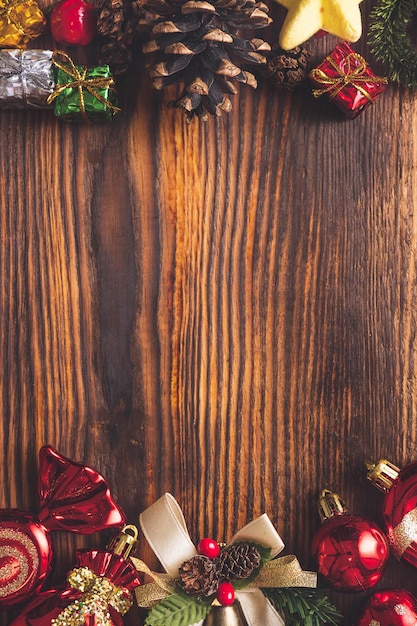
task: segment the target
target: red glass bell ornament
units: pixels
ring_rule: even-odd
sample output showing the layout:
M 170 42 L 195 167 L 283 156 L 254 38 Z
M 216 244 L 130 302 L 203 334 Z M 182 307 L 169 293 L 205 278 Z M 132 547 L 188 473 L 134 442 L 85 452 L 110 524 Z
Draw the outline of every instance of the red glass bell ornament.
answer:
M 383 517 L 386 530 L 394 556 L 398 559 L 402 558 L 417 568 L 417 462 L 410 463 L 401 469 L 384 459 L 380 459 L 377 464 L 367 463 L 368 479 L 377 487 L 386 494 L 383 504 Z
M 417 600 L 409 593 L 400 589 L 395 589 L 391 590 L 383 590 L 375 592 L 368 598 L 361 612 L 358 620 L 355 626 L 415 626 L 417 623 Z
M 136 545 L 138 533 L 136 526 L 127 525 L 105 550 L 76 550 L 77 565 L 68 575 L 65 589 L 52 589 L 40 593 L 13 622 L 9 626 L 124 626 L 122 617 L 133 604 L 132 590 L 141 584 L 138 574 L 133 565 L 127 558 Z
M 113 500 L 109 487 L 104 478 L 93 469 L 65 458 L 50 446 L 43 446 L 39 454 L 39 465 L 38 488 L 40 500 L 40 510 L 37 517 L 16 509 L 0 509 L 0 609 L 18 604 L 41 587 L 50 569 L 52 556 L 51 544 L 49 535 L 50 531 L 63 530 L 84 534 L 90 534 L 103 529 L 122 526 L 125 522 L 125 515 Z
M 330 586 L 339 591 L 348 592 L 360 592 L 371 588 L 380 580 L 389 556 L 389 543 L 381 529 L 375 524 L 355 515 L 350 514 L 339 495 L 326 489 L 321 494 L 318 504 L 319 513 L 322 523 L 313 540 L 312 551 L 318 565 L 318 571 L 325 579 Z

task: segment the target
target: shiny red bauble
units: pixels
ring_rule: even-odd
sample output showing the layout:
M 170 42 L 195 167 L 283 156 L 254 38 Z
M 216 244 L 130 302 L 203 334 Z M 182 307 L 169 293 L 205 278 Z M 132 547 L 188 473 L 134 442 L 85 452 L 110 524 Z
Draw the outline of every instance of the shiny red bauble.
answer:
M 376 465 L 368 464 L 368 478 L 381 490 L 386 494 L 382 510 L 384 522 L 394 556 L 398 559 L 402 558 L 417 568 L 417 462 L 411 463 L 400 469 L 385 459 L 381 459 Z
M 415 626 L 417 623 L 417 600 L 409 593 L 400 589 L 394 589 L 392 590 L 382 590 L 374 593 L 368 598 L 364 607 L 355 626 Z
M 199 554 L 203 555 L 211 559 L 217 558 L 220 554 L 220 547 L 218 543 L 214 540 L 210 538 L 202 538 L 199 542 L 197 547 Z
M 220 583 L 218 587 L 216 596 L 219 603 L 223 606 L 230 606 L 233 604 L 235 597 L 235 591 L 233 585 L 229 582 L 225 581 Z
M 312 551 L 317 563 L 317 570 L 330 586 L 338 591 L 354 593 L 370 589 L 380 580 L 389 557 L 389 544 L 387 538 L 379 527 L 373 523 L 362 518 L 349 513 L 337 494 L 324 490 L 320 502 L 331 497 L 339 498 L 337 507 L 331 507 L 327 516 L 322 517 L 323 522 L 313 540 Z
M 94 3 L 83 0 L 62 0 L 54 6 L 51 12 L 50 21 L 51 32 L 54 39 L 59 43 L 67 45 L 77 45 L 86 46 L 92 41 L 95 35 L 97 18 Z

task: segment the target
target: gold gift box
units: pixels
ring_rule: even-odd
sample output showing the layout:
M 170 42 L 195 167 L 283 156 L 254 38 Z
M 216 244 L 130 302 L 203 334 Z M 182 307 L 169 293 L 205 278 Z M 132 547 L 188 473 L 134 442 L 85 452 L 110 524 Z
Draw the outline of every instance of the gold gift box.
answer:
M 37 0 L 0 0 L 0 48 L 8 48 L 6 47 L 20 48 L 25 47 L 28 42 L 41 34 L 45 28 L 46 20 L 44 15 L 36 1 Z

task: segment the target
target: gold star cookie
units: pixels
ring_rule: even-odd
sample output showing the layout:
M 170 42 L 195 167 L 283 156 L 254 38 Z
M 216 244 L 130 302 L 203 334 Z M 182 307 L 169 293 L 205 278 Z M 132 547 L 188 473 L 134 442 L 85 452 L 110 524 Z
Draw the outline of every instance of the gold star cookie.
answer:
M 318 31 L 322 29 L 346 41 L 353 42 L 358 40 L 362 33 L 362 24 L 359 6 L 361 0 L 276 0 L 287 8 L 288 12 L 280 33 L 279 42 L 282 48 L 288 50 L 300 45 L 306 41 Z

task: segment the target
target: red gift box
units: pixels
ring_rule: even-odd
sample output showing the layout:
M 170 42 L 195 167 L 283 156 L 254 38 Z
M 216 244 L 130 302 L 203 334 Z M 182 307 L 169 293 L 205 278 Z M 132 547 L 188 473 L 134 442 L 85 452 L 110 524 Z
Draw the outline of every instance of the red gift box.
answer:
M 326 94 L 343 113 L 348 119 L 353 119 L 370 104 L 386 89 L 387 79 L 383 77 L 378 77 L 371 71 L 364 58 L 357 53 L 346 43 L 340 43 L 329 56 L 325 58 L 319 66 L 310 71 L 308 77 L 314 86 L 313 95 L 317 97 Z

